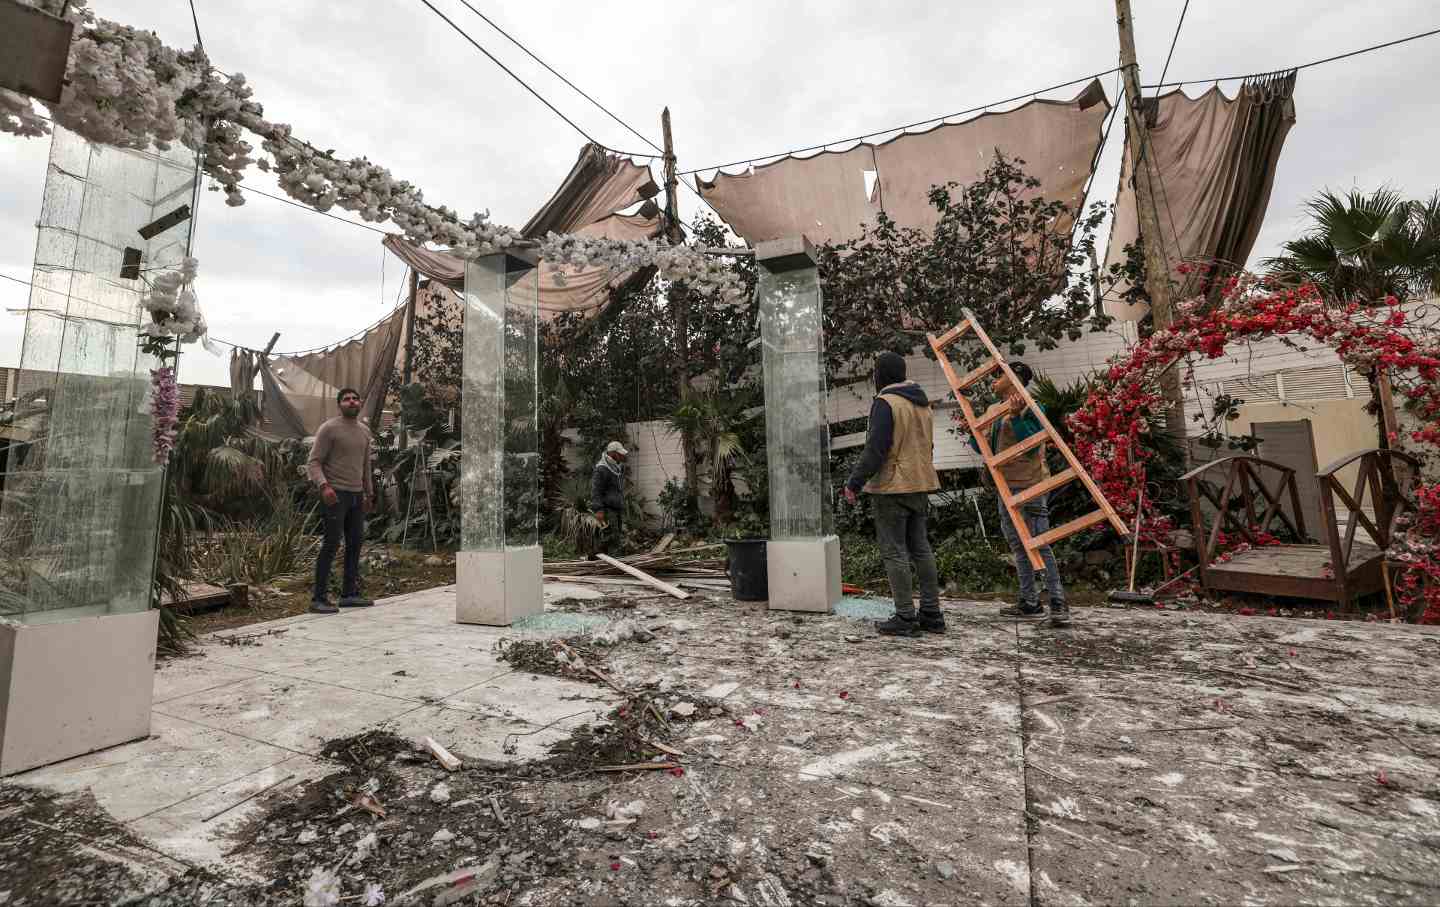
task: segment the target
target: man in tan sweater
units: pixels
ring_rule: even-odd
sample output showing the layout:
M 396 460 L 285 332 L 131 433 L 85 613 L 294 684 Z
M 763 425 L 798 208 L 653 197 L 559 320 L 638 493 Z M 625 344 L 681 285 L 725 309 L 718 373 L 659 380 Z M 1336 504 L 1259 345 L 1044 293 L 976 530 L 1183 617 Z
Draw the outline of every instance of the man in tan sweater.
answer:
M 906 361 L 895 352 L 886 352 L 877 357 L 874 374 L 876 390 L 868 422 L 866 447 L 848 479 L 843 493 L 850 503 L 855 503 L 860 489 L 871 495 L 877 538 L 894 599 L 895 615 L 876 625 L 880 635 L 914 637 L 924 632 L 945 633 L 945 622 L 940 608 L 937 565 L 928 537 L 929 494 L 939 489 L 939 477 L 933 465 L 933 418 L 930 400 L 918 383 L 906 380 Z M 912 564 L 919 587 L 919 610 L 917 615 L 912 596 Z
M 357 390 L 347 387 L 338 391 L 337 400 L 341 415 L 325 421 L 316 433 L 307 466 L 308 477 L 318 487 L 325 507 L 323 543 L 316 563 L 315 584 L 310 611 L 314 613 L 337 613 L 337 607 L 328 602 L 328 587 L 331 568 L 343 532 L 345 544 L 341 607 L 367 607 L 374 603 L 359 594 L 360 551 L 365 531 L 365 516 L 372 508 L 374 500 L 370 429 L 358 419 L 363 402 Z

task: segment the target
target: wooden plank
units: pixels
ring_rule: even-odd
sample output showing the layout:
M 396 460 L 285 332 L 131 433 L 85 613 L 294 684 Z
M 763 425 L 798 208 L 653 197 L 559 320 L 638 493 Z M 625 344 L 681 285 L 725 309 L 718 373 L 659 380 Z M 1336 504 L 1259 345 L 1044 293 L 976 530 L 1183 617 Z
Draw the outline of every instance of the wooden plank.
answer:
M 1011 502 L 1016 505 L 1021 505 L 1039 496 L 1064 485 L 1077 478 L 1074 469 L 1067 469 L 1061 472 L 1057 473 L 1038 483 L 1020 491 L 1012 497 Z
M 1008 403 L 1001 401 L 988 408 L 984 414 L 977 418 L 973 427 L 978 431 L 983 431 L 996 421 L 1005 415 L 1009 409 Z
M 1107 514 L 1102 510 L 1097 510 L 1049 530 L 1034 538 L 1031 543 L 1031 548 L 1039 548 L 1095 525 L 1108 519 Z
M 976 383 L 1000 367 L 999 361 L 992 358 L 985 363 L 963 376 L 955 387 L 957 391 L 965 389 Z
M 966 320 L 956 325 L 940 337 L 929 336 L 930 344 L 937 352 L 947 347 L 956 341 L 971 328 L 970 322 Z
M 665 592 L 678 599 L 688 599 L 690 594 L 674 586 L 657 579 L 642 571 L 610 556 L 602 553 L 596 555 L 598 559 L 636 578 L 661 591 Z
M 649 552 L 652 555 L 656 555 L 665 551 L 673 542 L 676 536 L 675 532 L 672 531 L 665 534 Z
M 987 463 L 997 467 L 1016 459 L 1033 449 L 1051 441 L 1051 437 L 1042 431 L 1028 437 L 1014 445 L 1009 447 L 987 459 Z

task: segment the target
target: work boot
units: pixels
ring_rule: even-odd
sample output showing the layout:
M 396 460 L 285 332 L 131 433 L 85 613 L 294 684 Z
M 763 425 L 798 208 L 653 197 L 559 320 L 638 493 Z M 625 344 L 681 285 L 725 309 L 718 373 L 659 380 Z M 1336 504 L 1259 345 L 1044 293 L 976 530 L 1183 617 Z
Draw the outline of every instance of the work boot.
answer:
M 1050 610 L 1049 625 L 1053 627 L 1068 627 L 1071 623 L 1071 613 L 1068 604 L 1061 601 L 1058 605 L 1052 604 Z
M 1046 610 L 1039 604 L 1027 605 L 1023 604 L 1002 608 L 999 613 L 1002 617 L 1010 617 L 1024 619 L 1037 619 L 1044 616 Z
M 883 622 L 877 622 L 876 626 L 877 632 L 881 635 L 892 636 L 915 637 L 920 635 L 920 630 L 916 619 L 912 616 L 902 615 L 897 613 Z
M 327 601 L 321 600 L 313 600 L 308 609 L 310 613 L 323 614 L 333 614 L 338 613 L 338 608 Z
M 946 625 L 943 613 L 939 612 L 932 614 L 928 614 L 921 612 L 917 619 L 917 625 L 919 630 L 926 633 L 939 634 L 943 635 L 946 631 Z
M 339 607 L 343 608 L 370 607 L 374 605 L 374 601 L 359 595 L 348 595 L 341 598 L 339 602 Z

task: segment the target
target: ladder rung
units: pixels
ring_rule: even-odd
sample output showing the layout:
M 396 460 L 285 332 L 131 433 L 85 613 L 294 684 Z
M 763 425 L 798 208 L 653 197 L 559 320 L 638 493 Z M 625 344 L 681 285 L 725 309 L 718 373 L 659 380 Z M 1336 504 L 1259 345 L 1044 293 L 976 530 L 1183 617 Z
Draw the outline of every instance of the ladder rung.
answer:
M 1012 497 L 1013 505 L 1021 505 L 1039 496 L 1055 489 L 1075 479 L 1077 475 L 1073 469 L 1067 469 L 1049 477 L 1038 483 L 1022 490 Z
M 992 358 L 987 363 L 968 373 L 960 379 L 956 386 L 956 390 L 962 390 L 977 382 L 993 371 L 999 368 L 1000 364 L 999 360 Z
M 995 455 L 988 461 L 988 465 L 1000 466 L 1047 442 L 1050 438 L 1046 432 L 1041 431 L 1027 438 Z
M 959 339 L 965 332 L 971 328 L 971 323 L 967 320 L 957 325 L 933 341 L 933 346 L 937 351 L 944 348 Z
M 1009 404 L 1003 401 L 992 406 L 975 422 L 974 429 L 977 431 L 981 431 L 1006 414 L 1009 409 Z
M 1044 546 L 1107 520 L 1107 514 L 1102 510 L 1097 510 L 1051 529 L 1044 533 L 1031 539 L 1028 547 L 1032 549 Z

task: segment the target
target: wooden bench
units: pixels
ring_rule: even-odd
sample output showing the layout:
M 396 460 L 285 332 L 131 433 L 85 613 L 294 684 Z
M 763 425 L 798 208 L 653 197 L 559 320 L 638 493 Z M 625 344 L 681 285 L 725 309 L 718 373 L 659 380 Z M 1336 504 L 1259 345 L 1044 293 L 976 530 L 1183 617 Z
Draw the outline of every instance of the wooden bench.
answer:
M 1371 448 L 1340 459 L 1317 473 L 1325 525 L 1314 535 L 1307 532 L 1293 470 L 1278 463 L 1249 456 L 1226 457 L 1201 466 L 1182 476 L 1189 493 L 1199 581 L 1203 589 L 1313 599 L 1346 606 L 1363 595 L 1381 592 L 1384 555 L 1397 518 L 1415 506 L 1414 491 L 1419 475 L 1418 461 L 1405 453 Z M 1248 541 L 1250 548 L 1217 562 L 1220 532 Z M 1358 475 L 1353 488 L 1347 491 L 1337 474 L 1358 461 Z M 1280 545 L 1258 545 L 1261 532 L 1293 539 Z M 1204 516 L 1207 502 L 1215 513 L 1208 527 Z M 1367 498 L 1375 517 L 1366 512 Z M 1344 514 L 1343 532 L 1337 514 Z

